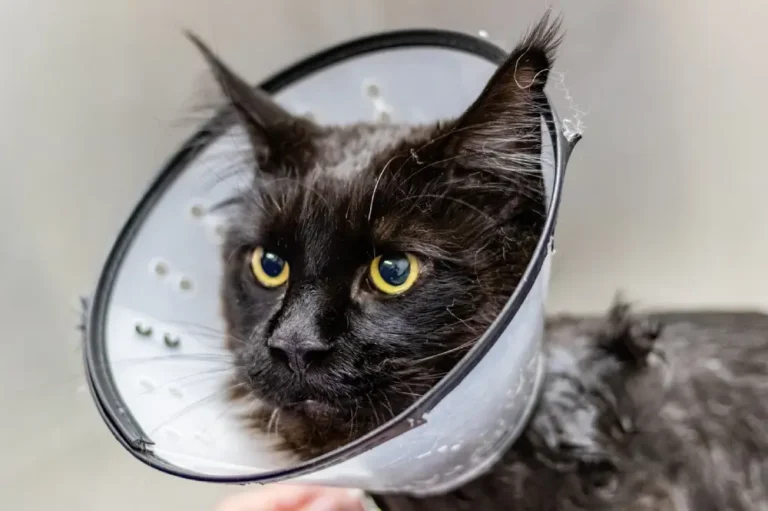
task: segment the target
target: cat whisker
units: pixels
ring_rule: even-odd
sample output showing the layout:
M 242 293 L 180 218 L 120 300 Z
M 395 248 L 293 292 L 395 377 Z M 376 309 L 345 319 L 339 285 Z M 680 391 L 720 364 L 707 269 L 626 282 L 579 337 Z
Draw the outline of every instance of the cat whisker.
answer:
M 412 392 L 406 392 L 398 391 L 394 393 L 401 396 L 413 398 L 414 402 L 422 397 L 422 396 L 423 395 Z
M 350 432 L 348 438 L 350 440 L 355 437 L 355 434 L 357 430 L 357 423 L 356 423 L 358 412 L 360 407 L 359 402 L 355 399 L 355 407 L 350 420 Z
M 145 396 L 158 391 L 159 390 L 163 390 L 175 384 L 186 381 L 193 378 L 200 378 L 200 381 L 185 384 L 188 385 L 203 382 L 219 376 L 221 373 L 225 373 L 231 370 L 228 366 L 224 368 L 206 370 L 200 373 L 196 372 L 182 377 L 176 378 L 166 382 L 161 385 L 152 388 L 138 394 L 138 396 Z
M 246 188 L 246 182 L 248 166 L 247 161 L 239 161 L 231 160 L 224 164 L 218 161 L 214 163 L 213 159 L 222 159 L 221 153 L 216 155 L 198 159 L 199 163 L 207 167 L 207 173 L 213 175 L 203 184 L 203 188 L 210 191 L 225 182 L 242 176 L 243 180 L 242 188 Z
M 158 431 L 185 415 L 199 406 L 211 402 L 217 398 L 221 398 L 223 393 L 225 395 L 236 388 L 244 385 L 244 383 L 239 383 L 223 388 L 219 391 L 214 392 L 186 406 L 158 425 L 150 432 L 150 436 L 154 436 Z
M 237 404 L 233 403 L 228 406 L 215 417 L 208 425 L 203 428 L 202 433 L 205 434 L 207 433 L 227 415 L 234 409 Z
M 241 346 L 247 346 L 247 341 L 240 338 L 236 336 L 226 333 L 220 335 L 218 334 L 211 334 L 207 335 L 208 338 L 213 339 L 217 341 L 221 341 L 221 345 L 215 346 L 208 344 L 203 344 L 206 346 L 218 350 L 225 352 L 230 352 L 231 348 L 227 344 L 231 342 L 236 343 Z M 206 336 L 204 333 L 203 335 L 204 339 Z
M 170 355 L 163 355 L 144 357 L 135 357 L 119 359 L 111 362 L 112 365 L 137 364 L 162 361 L 163 362 L 174 362 L 178 361 L 189 362 L 217 362 L 225 364 L 233 364 L 233 357 L 222 354 L 172 354 Z
M 454 314 L 450 307 L 446 307 L 446 311 L 452 316 L 460 323 L 466 327 L 470 330 L 472 330 L 472 329 L 466 321 L 460 318 Z
M 270 418 L 267 424 L 266 432 L 268 436 L 272 434 L 271 432 L 273 425 L 276 425 L 280 412 L 280 408 L 275 407 L 270 415 Z M 277 434 L 277 428 L 275 428 L 275 434 Z
M 386 400 L 386 405 L 382 400 L 382 405 L 386 407 L 390 413 L 391 417 L 394 418 L 396 414 L 393 410 L 391 403 L 385 392 L 381 392 L 380 394 L 383 399 Z
M 472 339 L 474 340 L 469 341 L 451 349 L 442 352 L 438 354 L 429 356 L 412 362 L 413 365 L 417 365 L 427 361 L 430 361 L 435 359 L 441 357 L 461 351 L 466 350 L 470 348 L 476 343 L 477 339 Z
M 448 372 L 440 372 L 442 373 L 423 375 L 417 376 L 409 378 L 412 382 L 427 382 L 436 380 L 440 380 L 448 374 Z
M 433 384 L 424 382 L 420 382 L 412 380 L 413 379 L 408 379 L 407 384 L 408 389 L 412 391 L 414 387 L 418 388 L 422 388 L 427 390 L 431 388 L 432 388 Z
M 376 409 L 375 405 L 374 405 L 372 400 L 370 394 L 366 394 L 366 397 L 371 407 L 371 412 L 375 415 L 376 423 L 377 426 L 381 424 L 381 420 Z
M 208 210 L 210 212 L 217 212 L 221 210 L 225 210 L 231 207 L 242 206 L 244 202 L 242 195 L 237 196 L 237 195 L 222 200 L 210 206 Z
M 222 335 L 226 332 L 217 329 L 208 325 L 187 321 L 170 319 L 166 321 L 170 324 L 182 326 L 187 327 L 191 327 L 197 329 L 202 332 L 209 332 L 213 334 Z

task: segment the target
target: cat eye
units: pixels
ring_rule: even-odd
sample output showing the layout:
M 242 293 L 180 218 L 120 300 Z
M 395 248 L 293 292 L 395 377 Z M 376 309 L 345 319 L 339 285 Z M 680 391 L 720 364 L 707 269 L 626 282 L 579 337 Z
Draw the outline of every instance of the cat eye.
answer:
M 412 287 L 416 281 L 419 273 L 419 261 L 413 254 L 400 252 L 396 253 L 380 255 L 373 259 L 370 265 L 369 272 L 369 277 L 372 284 L 375 288 L 383 293 L 390 295 L 395 295 L 403 293 Z
M 258 282 L 265 287 L 270 288 L 279 287 L 287 282 L 290 272 L 288 263 L 275 253 L 264 250 L 260 245 L 254 251 L 251 258 L 251 269 Z

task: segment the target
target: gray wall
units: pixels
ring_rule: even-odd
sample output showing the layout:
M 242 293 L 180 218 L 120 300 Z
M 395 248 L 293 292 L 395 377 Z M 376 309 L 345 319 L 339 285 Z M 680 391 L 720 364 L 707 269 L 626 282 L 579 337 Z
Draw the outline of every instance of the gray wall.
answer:
M 205 75 L 201 60 L 178 31 L 185 26 L 196 30 L 254 82 L 306 53 L 350 37 L 390 28 L 436 26 L 475 32 L 482 29 L 509 44 L 544 11 L 547 1 L 385 0 L 376 1 L 136 0 L 0 0 L 0 212 L 5 221 L 0 224 L 0 321 L 6 333 L 0 343 L 0 506 L 4 509 L 130 510 L 209 509 L 224 489 L 172 479 L 143 467 L 117 446 L 97 417 L 83 384 L 75 326 L 77 319 L 76 295 L 89 291 L 114 235 L 151 176 L 202 119 L 190 111 Z M 584 113 L 585 137 L 569 165 L 550 308 L 554 310 L 602 310 L 618 288 L 648 306 L 743 306 L 768 308 L 766 257 L 768 253 L 768 204 L 762 200 L 768 185 L 764 162 L 768 75 L 762 62 L 768 52 L 768 3 L 760 0 L 725 2 L 714 0 L 573 0 L 554 4 L 565 13 L 568 35 L 557 66 L 568 92 Z M 552 88 L 562 115 L 575 115 L 563 91 Z

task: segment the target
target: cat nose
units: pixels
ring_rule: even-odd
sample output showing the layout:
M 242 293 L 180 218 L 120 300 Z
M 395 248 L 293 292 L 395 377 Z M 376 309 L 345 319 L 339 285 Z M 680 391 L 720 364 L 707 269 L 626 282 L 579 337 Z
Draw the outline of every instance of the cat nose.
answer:
M 304 372 L 314 362 L 316 362 L 325 356 L 330 350 L 330 346 L 318 340 L 295 340 L 279 337 L 270 339 L 267 344 L 273 357 L 283 361 L 295 372 Z

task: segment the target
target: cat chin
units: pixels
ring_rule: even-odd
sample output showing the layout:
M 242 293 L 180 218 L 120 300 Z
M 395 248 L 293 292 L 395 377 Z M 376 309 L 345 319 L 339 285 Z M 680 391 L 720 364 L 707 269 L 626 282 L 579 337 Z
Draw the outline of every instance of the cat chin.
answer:
M 344 419 L 344 411 L 313 399 L 283 407 L 273 407 L 267 406 L 250 418 L 250 425 L 261 433 L 270 436 L 275 435 L 281 440 L 278 449 L 300 460 L 307 460 L 327 453 L 355 439 L 355 429 L 350 429 L 349 421 Z M 360 429 L 359 433 L 367 432 Z
M 281 425 L 285 423 L 300 423 L 320 425 L 329 425 L 334 423 L 340 419 L 343 414 L 343 410 L 326 403 L 315 400 L 309 399 L 304 401 L 291 403 L 286 405 L 270 403 L 260 399 L 261 405 L 252 415 L 267 418 L 267 428 L 272 429 L 276 417 L 279 417 Z M 263 427 L 257 419 L 256 424 Z
M 325 403 L 315 400 L 310 399 L 296 405 L 292 405 L 289 409 L 306 416 L 311 419 L 327 419 L 331 418 L 339 413 L 339 410 Z
M 342 418 L 343 412 L 342 410 L 325 403 L 314 400 L 308 400 L 298 403 L 294 403 L 288 406 L 280 407 L 276 407 L 285 425 L 294 424 L 312 425 L 316 427 L 338 429 L 339 422 Z

